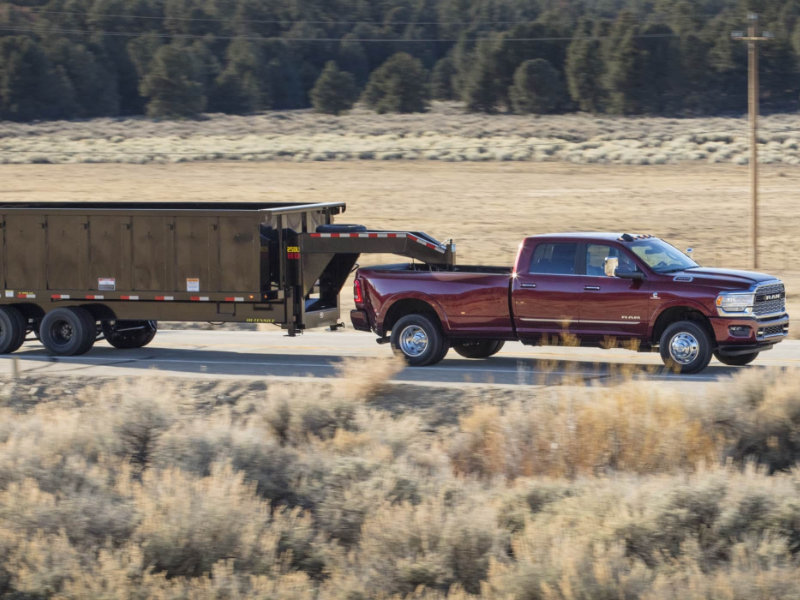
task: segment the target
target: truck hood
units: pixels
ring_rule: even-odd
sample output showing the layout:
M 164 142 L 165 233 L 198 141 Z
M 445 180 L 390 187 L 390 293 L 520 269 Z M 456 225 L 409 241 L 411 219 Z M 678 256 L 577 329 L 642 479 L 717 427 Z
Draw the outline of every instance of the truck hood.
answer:
M 715 268 L 697 267 L 669 274 L 679 281 L 683 278 L 692 278 L 692 282 L 702 284 L 731 289 L 747 289 L 753 285 L 764 282 L 777 280 L 776 276 L 755 272 Z

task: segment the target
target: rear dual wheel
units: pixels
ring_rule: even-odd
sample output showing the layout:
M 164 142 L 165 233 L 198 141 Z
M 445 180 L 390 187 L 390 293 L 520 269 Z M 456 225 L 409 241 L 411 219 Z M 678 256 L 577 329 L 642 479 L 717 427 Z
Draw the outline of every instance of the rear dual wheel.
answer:
M 448 351 L 449 346 L 442 333 L 438 324 L 428 316 L 420 314 L 410 314 L 399 319 L 392 328 L 390 339 L 391 346 L 395 353 L 403 357 L 410 366 L 424 366 L 434 364 L 442 360 Z
M 97 336 L 97 328 L 95 319 L 86 309 L 79 307 L 56 308 L 45 315 L 39 327 L 39 336 L 42 343 L 48 350 L 55 354 L 69 356 L 83 354 L 92 348 Z
M 145 346 L 152 341 L 157 331 L 157 321 L 144 321 L 118 320 L 116 321 L 102 321 L 102 328 L 105 339 L 114 347 L 120 349 L 128 349 L 139 348 Z
M 25 339 L 27 328 L 27 322 L 20 311 L 16 308 L 12 306 L 0 306 L 0 354 L 5 354 L 14 352 L 21 346 Z
M 466 358 L 475 359 L 482 359 L 490 357 L 497 353 L 504 345 L 504 341 L 500 340 L 470 340 L 458 342 L 453 344 L 453 348 L 457 353 Z

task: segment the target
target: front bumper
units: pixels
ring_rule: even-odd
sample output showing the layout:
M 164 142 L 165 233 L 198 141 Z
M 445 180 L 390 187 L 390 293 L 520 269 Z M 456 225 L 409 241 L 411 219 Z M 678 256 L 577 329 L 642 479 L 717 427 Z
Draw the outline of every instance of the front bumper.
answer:
M 769 319 L 718 317 L 710 318 L 719 352 L 728 355 L 742 354 L 765 350 L 770 348 L 787 337 L 789 325 L 789 314 Z

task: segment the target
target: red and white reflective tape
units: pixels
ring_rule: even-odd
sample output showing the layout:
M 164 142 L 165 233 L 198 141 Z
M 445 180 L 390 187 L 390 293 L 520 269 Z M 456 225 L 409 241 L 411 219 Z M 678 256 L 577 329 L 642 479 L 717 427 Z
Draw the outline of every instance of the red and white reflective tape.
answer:
M 137 295 L 123 295 L 119 298 L 122 300 L 135 301 L 139 300 L 139 296 Z
M 51 297 L 52 300 L 66 300 L 70 299 L 70 295 L 66 294 L 53 294 Z
M 175 297 L 171 296 L 156 296 L 155 299 L 157 301 L 173 301 Z
M 224 302 L 244 302 L 244 297 L 226 297 Z
M 87 300 L 103 300 L 105 296 L 101 295 L 86 295 L 85 298 Z
M 445 247 L 427 241 L 413 234 L 401 232 L 372 232 L 370 233 L 314 233 L 309 235 L 314 238 L 356 238 L 379 239 L 387 238 L 392 239 L 403 238 L 407 238 L 412 241 L 419 243 L 427 247 L 443 254 L 446 252 Z
M 30 293 L 22 292 L 17 294 L 17 298 L 26 299 L 33 299 L 37 298 L 35 293 Z
M 192 301 L 202 301 L 206 302 L 209 301 L 209 297 L 205 296 L 191 296 L 190 299 Z

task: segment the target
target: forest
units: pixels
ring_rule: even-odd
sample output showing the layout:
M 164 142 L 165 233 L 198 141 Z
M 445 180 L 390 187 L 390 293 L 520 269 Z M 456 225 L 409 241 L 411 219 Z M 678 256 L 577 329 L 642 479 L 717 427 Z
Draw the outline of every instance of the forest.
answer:
M 769 31 L 769 39 L 759 44 L 762 109 L 768 112 L 795 111 L 800 93 L 800 0 L 56 0 L 19 0 L 0 3 L 0 119 L 19 121 L 146 115 L 156 118 L 194 117 L 204 113 L 250 114 L 266 110 L 313 108 L 337 115 L 360 101 L 380 113 L 424 111 L 431 100 L 460 101 L 469 112 L 540 114 L 582 111 L 599 114 L 682 116 L 740 114 L 746 110 L 747 44 L 732 37 L 732 32 L 747 30 L 749 13 L 759 14 L 759 31 Z

